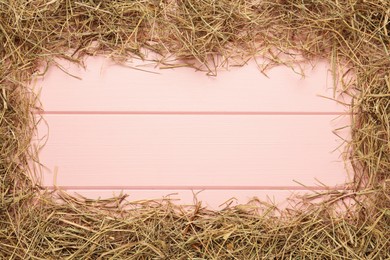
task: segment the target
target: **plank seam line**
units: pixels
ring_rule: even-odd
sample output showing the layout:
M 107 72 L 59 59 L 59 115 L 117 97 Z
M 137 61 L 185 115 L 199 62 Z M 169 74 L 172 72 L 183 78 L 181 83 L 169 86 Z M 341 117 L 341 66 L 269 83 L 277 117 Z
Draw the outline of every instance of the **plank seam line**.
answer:
M 60 189 L 61 190 L 260 190 L 297 190 L 295 191 L 302 190 L 351 190 L 351 188 L 343 186 L 334 186 L 330 187 L 316 186 L 42 186 L 50 190 Z
M 32 113 L 42 115 L 337 115 L 353 115 L 348 112 L 310 112 L 288 111 L 274 111 L 276 112 L 268 111 L 231 111 L 35 111 Z

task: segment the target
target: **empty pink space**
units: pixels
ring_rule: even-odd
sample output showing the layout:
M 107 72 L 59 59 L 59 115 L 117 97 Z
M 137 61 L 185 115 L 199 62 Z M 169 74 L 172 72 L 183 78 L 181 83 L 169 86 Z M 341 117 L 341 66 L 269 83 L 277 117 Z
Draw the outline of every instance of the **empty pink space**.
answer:
M 277 67 L 267 72 L 267 77 L 260 72 L 254 61 L 243 67 L 220 71 L 217 77 L 211 77 L 188 68 L 160 70 L 151 63 L 135 61 L 127 66 L 120 66 L 103 57 L 88 57 L 85 62 L 86 70 L 64 61 L 59 61 L 68 74 L 52 66 L 45 76 L 35 81 L 34 88 L 40 91 L 44 120 L 38 125 L 39 144 L 47 143 L 40 151 L 40 161 L 42 165 L 43 185 L 49 188 L 57 187 L 92 198 L 117 196 L 121 191 L 129 194 L 129 200 L 154 199 L 170 194 L 182 204 L 193 203 L 193 194 L 199 191 L 198 198 L 214 209 L 234 196 L 234 203 L 245 203 L 254 196 L 281 204 L 291 194 L 306 192 L 311 189 L 324 189 L 323 184 L 330 187 L 341 187 L 349 180 L 342 155 L 344 150 L 343 141 L 333 131 L 349 125 L 349 115 L 345 107 L 330 99 L 334 97 L 333 82 L 328 64 L 319 61 L 314 67 L 305 64 L 304 77 L 285 67 Z M 344 138 L 348 138 L 348 127 L 336 133 Z

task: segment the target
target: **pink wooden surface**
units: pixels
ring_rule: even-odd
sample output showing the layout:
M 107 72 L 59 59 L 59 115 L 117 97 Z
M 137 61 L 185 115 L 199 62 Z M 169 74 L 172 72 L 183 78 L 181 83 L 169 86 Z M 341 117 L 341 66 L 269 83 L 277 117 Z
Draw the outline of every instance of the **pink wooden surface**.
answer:
M 77 191 L 89 197 L 108 196 L 123 189 L 136 199 L 147 198 L 177 192 L 184 203 L 192 202 L 191 190 L 205 190 L 201 196 L 205 203 L 214 207 L 235 195 L 242 204 L 255 195 L 262 198 L 276 196 L 278 203 L 292 193 L 304 189 L 293 180 L 303 183 L 313 189 L 319 189 L 317 179 L 329 186 L 341 185 L 348 179 L 339 148 L 341 141 L 331 131 L 349 124 L 344 107 L 319 95 L 333 97 L 332 82 L 327 64 L 318 62 L 313 70 L 307 66 L 305 79 L 288 68 L 278 67 L 268 72 L 269 79 L 260 73 L 253 62 L 242 68 L 236 68 L 219 73 L 218 77 L 207 77 L 204 73 L 185 68 L 170 70 L 158 70 L 146 63 L 133 64 L 137 69 L 114 65 L 107 58 L 90 58 L 86 61 L 87 71 L 65 62 L 61 62 L 69 72 L 82 78 L 78 80 L 67 75 L 58 69 L 50 68 L 46 77 L 35 82 L 35 88 L 42 88 L 41 99 L 45 111 L 43 115 L 49 127 L 48 141 L 40 154 L 40 160 L 46 167 L 42 169 L 44 179 L 43 184 L 48 187 L 55 185 L 73 191 Z M 47 125 L 41 122 L 38 133 L 41 138 L 47 136 Z M 348 130 L 343 130 L 342 136 L 348 136 Z M 141 70 L 153 71 L 159 74 L 146 72 Z
M 172 111 L 177 112 L 217 112 L 243 112 L 320 113 L 337 113 L 344 112 L 344 107 L 331 100 L 318 97 L 322 96 L 333 97 L 333 88 L 331 75 L 327 63 L 319 62 L 313 67 L 306 65 L 306 77 L 297 74 L 287 67 L 277 67 L 267 72 L 268 78 L 260 73 L 254 61 L 249 62 L 249 65 L 240 68 L 234 67 L 227 71 L 221 71 L 217 77 L 207 77 L 204 72 L 197 72 L 189 68 L 162 70 L 155 68 L 149 63 L 145 63 L 135 60 L 131 68 L 114 64 L 108 59 L 100 57 L 88 57 L 86 61 L 86 70 L 64 61 L 60 62 L 64 68 L 71 74 L 82 78 L 82 80 L 71 77 L 54 67 L 50 68 L 43 81 L 37 81 L 36 86 L 42 87 L 41 98 L 44 109 L 49 112 L 62 112 L 97 111 L 101 112 L 116 111 L 142 112 L 143 111 L 162 112 Z M 134 69 L 135 68 L 150 71 L 151 73 Z
M 182 205 L 193 205 L 196 201 L 211 209 L 223 209 L 227 204 L 234 206 L 256 199 L 259 199 L 267 204 L 277 206 L 281 209 L 288 207 L 293 207 L 297 204 L 293 201 L 286 200 L 286 198 L 302 194 L 303 191 L 291 190 L 236 190 L 232 189 L 226 190 L 214 190 L 210 189 L 200 190 L 190 190 L 186 189 L 182 190 L 115 190 L 88 189 L 82 190 L 76 189 L 78 190 L 68 190 L 71 194 L 80 195 L 87 198 L 96 199 L 103 199 L 124 194 L 129 196 L 125 199 L 130 202 L 142 202 L 146 200 L 160 201 L 164 199 L 168 199 L 176 203 L 176 202 Z
M 288 116 L 284 115 L 248 115 L 244 116 L 226 115 L 72 115 L 46 115 L 46 119 L 50 127 L 49 143 L 42 151 L 41 158 L 48 158 L 44 162 L 49 169 L 59 166 L 56 185 L 70 187 L 80 186 L 85 187 L 131 187 L 138 186 L 149 187 L 168 186 L 173 187 L 228 186 L 233 187 L 258 186 L 262 187 L 279 186 L 298 186 L 293 180 L 297 180 L 308 185 L 314 185 L 315 177 L 329 185 L 344 184 L 345 178 L 340 153 L 332 152 L 336 147 L 336 138 L 332 132 L 331 122 L 333 115 Z M 53 185 L 53 176 L 46 173 L 44 185 Z

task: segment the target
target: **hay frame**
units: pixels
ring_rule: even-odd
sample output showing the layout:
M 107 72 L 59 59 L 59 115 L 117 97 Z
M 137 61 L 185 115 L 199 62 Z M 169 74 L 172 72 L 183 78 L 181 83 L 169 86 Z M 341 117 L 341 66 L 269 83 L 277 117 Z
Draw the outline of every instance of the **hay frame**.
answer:
M 0 0 L 0 258 L 5 259 L 284 259 L 322 258 L 327 259 L 390 259 L 390 79 L 389 30 L 390 2 L 383 0 L 357 1 L 337 0 L 281 0 L 277 1 L 257 0 L 133 0 Z M 107 55 L 118 62 L 124 62 L 131 57 L 145 58 L 142 52 L 144 48 L 159 54 L 161 59 L 155 61 L 163 68 L 190 66 L 215 75 L 220 67 L 243 63 L 255 55 L 262 55 L 269 60 L 262 70 L 281 64 L 291 66 L 299 62 L 326 59 L 332 64 L 334 75 L 341 79 L 336 88 L 344 94 L 356 93 L 350 106 L 352 116 L 351 135 L 345 157 L 352 163 L 354 171 L 352 190 L 332 190 L 295 199 L 301 207 L 280 212 L 275 206 L 258 201 L 217 211 L 206 210 L 197 202 L 190 206 L 177 205 L 168 200 L 131 203 L 121 196 L 106 200 L 90 200 L 60 192 L 55 195 L 35 184 L 40 177 L 31 160 L 39 163 L 38 150 L 31 145 L 38 121 L 35 112 L 41 108 L 38 99 L 27 86 L 33 77 L 45 72 L 38 68 L 56 65 L 56 58 L 64 58 L 81 65 L 84 55 Z M 345 84 L 343 80 L 352 75 L 352 84 Z M 343 213 L 336 212 L 341 204 L 345 207 Z M 346 199 L 353 200 L 353 205 L 345 203 Z M 348 73 L 342 72 L 346 66 Z

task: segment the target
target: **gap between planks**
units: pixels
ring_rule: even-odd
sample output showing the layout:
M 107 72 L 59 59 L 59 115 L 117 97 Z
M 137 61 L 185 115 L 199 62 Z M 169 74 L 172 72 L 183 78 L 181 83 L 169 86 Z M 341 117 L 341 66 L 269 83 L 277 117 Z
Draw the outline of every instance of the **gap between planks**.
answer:
M 34 114 L 45 115 L 341 115 L 352 115 L 351 113 L 345 112 L 316 112 L 282 111 L 269 112 L 267 111 L 262 112 L 252 111 L 35 111 Z
M 42 186 L 45 188 L 52 190 L 60 189 L 61 190 L 190 190 L 240 190 L 244 191 L 251 190 L 257 191 L 270 190 L 276 191 L 279 190 L 288 191 L 286 190 L 298 191 L 302 191 L 335 190 L 350 190 L 352 189 L 345 186 L 329 186 L 331 187 L 323 186 L 64 186 L 58 185 L 60 186 Z

